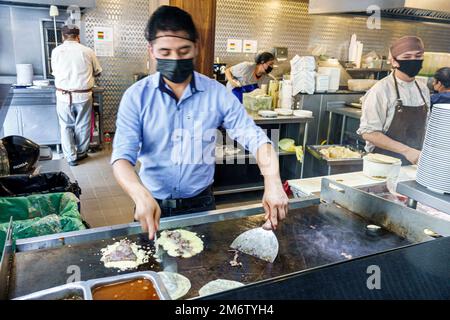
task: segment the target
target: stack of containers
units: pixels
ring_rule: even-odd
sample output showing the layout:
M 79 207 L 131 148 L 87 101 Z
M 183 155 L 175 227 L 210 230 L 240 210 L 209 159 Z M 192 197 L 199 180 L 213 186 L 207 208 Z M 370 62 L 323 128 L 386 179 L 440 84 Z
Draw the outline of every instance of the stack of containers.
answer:
M 296 55 L 291 61 L 291 75 L 293 91 L 294 96 L 301 93 L 313 94 L 315 90 L 316 62 L 313 56 L 301 56 Z

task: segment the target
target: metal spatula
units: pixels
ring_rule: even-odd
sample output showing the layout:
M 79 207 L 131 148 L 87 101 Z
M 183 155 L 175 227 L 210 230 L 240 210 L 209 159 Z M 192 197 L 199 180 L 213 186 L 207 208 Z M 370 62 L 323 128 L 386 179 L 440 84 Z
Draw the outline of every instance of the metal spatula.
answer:
M 266 261 L 273 263 L 278 254 L 279 244 L 276 236 L 272 230 L 266 230 L 262 227 L 259 227 L 246 231 L 238 236 L 232 243 L 230 247 L 234 249 Z

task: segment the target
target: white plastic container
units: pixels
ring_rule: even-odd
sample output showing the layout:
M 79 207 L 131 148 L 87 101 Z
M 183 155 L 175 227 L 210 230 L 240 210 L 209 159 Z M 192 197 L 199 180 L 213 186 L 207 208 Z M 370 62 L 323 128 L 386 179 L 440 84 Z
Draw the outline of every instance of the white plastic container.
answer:
M 32 64 L 16 64 L 17 84 L 17 85 L 26 86 L 31 86 L 33 83 L 33 68 Z
M 315 91 L 319 93 L 328 91 L 329 85 L 329 75 L 323 74 L 316 74 L 316 89 Z
M 328 91 L 331 92 L 335 92 L 339 90 L 340 78 L 340 68 L 336 67 L 319 67 L 318 69 L 318 73 L 321 74 L 328 75 L 329 77 L 329 84 Z
M 363 157 L 363 174 L 373 179 L 382 180 L 391 179 L 395 179 L 399 176 L 402 164 L 401 160 L 398 159 L 398 162 L 392 163 L 384 163 L 372 160 L 370 155 L 366 155 L 368 156 Z

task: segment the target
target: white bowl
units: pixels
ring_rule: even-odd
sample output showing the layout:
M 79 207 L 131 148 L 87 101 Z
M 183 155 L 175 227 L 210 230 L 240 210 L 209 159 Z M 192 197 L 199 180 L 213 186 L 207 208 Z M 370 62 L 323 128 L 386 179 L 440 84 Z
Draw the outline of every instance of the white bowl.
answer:
M 282 108 L 278 108 L 274 110 L 278 115 L 283 116 L 291 116 L 293 114 L 293 110 L 291 109 Z
M 394 178 L 399 176 L 402 164 L 401 159 L 396 163 L 392 164 L 376 162 L 372 161 L 367 155 L 363 159 L 363 171 L 364 175 L 374 179 L 380 179 L 382 180 L 390 178 Z
M 50 83 L 49 80 L 34 80 L 33 83 L 34 86 L 44 87 L 45 86 L 49 86 Z
M 309 118 L 313 117 L 313 113 L 312 111 L 304 110 L 294 110 L 293 112 L 294 116 L 298 117 Z
M 258 115 L 262 116 L 260 117 L 269 118 L 277 118 L 278 114 L 274 111 L 266 110 L 260 110 L 259 112 L 258 110 Z

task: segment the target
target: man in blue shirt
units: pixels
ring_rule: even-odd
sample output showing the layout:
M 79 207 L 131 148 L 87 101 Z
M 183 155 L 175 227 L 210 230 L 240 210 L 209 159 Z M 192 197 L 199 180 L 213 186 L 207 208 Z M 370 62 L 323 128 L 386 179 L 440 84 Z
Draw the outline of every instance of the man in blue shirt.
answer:
M 146 37 L 150 56 L 156 63 L 158 72 L 136 83 L 125 92 L 119 109 L 112 157 L 111 161 L 116 179 L 122 187 L 135 202 L 135 219 L 140 222 L 144 231 L 148 231 L 151 240 L 159 226 L 160 216 L 197 212 L 216 208 L 210 187 L 213 182 L 215 163 L 214 153 L 217 136 L 217 129 L 221 126 L 226 129 L 229 136 L 236 140 L 254 155 L 264 178 L 265 190 L 263 200 L 267 223 L 263 226 L 268 229 L 277 227 L 278 221 L 284 219 L 287 213 L 288 199 L 283 189 L 279 173 L 278 157 L 265 133 L 254 123 L 238 100 L 219 83 L 194 71 L 194 60 L 198 53 L 198 34 L 191 16 L 179 8 L 162 5 L 151 17 L 146 28 Z M 138 179 L 133 169 L 138 159 L 142 163 Z
M 438 104 L 450 104 L 450 67 L 445 67 L 440 69 L 435 73 L 433 85 L 434 90 L 436 93 L 431 96 L 431 102 L 432 106 Z

